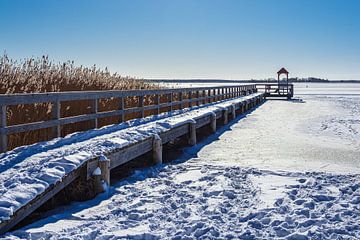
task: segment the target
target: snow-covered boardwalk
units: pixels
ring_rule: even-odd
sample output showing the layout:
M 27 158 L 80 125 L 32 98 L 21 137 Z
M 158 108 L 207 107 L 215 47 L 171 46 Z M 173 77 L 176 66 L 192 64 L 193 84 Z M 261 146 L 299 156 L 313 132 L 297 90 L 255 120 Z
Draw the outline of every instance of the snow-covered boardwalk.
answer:
M 229 117 L 235 118 L 237 112 L 242 113 L 260 103 L 263 99 L 263 93 L 254 93 L 247 96 L 237 97 L 227 100 L 206 104 L 200 107 L 179 110 L 142 119 L 135 120 L 82 133 L 77 133 L 50 141 L 29 146 L 17 148 L 0 155 L 0 232 L 5 232 L 19 222 L 79 176 L 85 173 L 88 178 L 98 174 L 105 174 L 97 167 L 103 159 L 110 163 L 109 170 L 129 161 L 149 151 L 160 151 L 159 155 L 155 155 L 156 161 L 161 162 L 161 145 L 184 135 L 189 135 L 189 144 L 196 144 L 196 129 L 209 125 L 212 131 L 216 131 L 216 122 L 219 118 L 226 124 Z M 160 140 L 160 144 L 153 144 Z M 153 149 L 155 145 L 158 147 Z
M 112 185 L 107 192 L 89 201 L 73 203 L 50 212 L 47 217 L 22 228 L 3 235 L 4 239 L 149 239 L 359 239 L 360 231 L 360 161 L 359 157 L 360 143 L 360 98 L 336 97 L 318 97 L 309 96 L 291 101 L 269 101 L 245 115 L 239 115 L 227 125 L 216 128 L 217 132 L 200 141 L 196 145 L 184 148 L 180 157 L 171 162 L 137 170 L 130 176 Z M 278 135 L 278 129 L 282 129 L 282 135 Z

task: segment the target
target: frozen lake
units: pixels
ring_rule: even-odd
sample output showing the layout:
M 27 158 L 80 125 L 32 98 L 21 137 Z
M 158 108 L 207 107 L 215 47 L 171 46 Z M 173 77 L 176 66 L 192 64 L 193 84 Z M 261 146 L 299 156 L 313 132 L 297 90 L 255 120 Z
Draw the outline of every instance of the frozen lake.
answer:
M 295 89 L 295 95 L 360 95 L 360 82 L 358 83 L 294 83 Z M 193 87 L 216 86 L 231 85 L 244 84 L 249 84 L 247 83 L 238 83 L 230 82 L 232 83 L 216 82 L 208 82 L 200 83 L 202 82 L 187 83 L 189 82 L 183 83 L 179 81 L 175 83 L 160 83 L 165 86 L 179 87 L 177 88 L 184 87 Z
M 276 238 L 299 239 L 357 239 L 360 233 L 360 84 L 301 84 L 295 86 L 296 95 L 293 101 L 270 100 L 246 115 L 239 116 L 228 125 L 218 129 L 217 133 L 208 137 L 193 147 L 185 148 L 181 157 L 172 163 L 137 171 L 130 177 L 112 186 L 109 191 L 93 200 L 68 206 L 57 210 L 49 217 L 6 235 L 10 239 L 64 238 L 69 239 L 111 239 L 115 238 L 136 239 L 239 239 Z
M 298 96 L 292 101 L 270 100 L 243 118 L 241 116 L 229 127 L 232 131 L 227 131 L 220 135 L 218 140 L 211 142 L 198 152 L 199 157 L 205 161 L 212 161 L 234 165 L 254 167 L 265 169 L 276 169 L 296 171 L 319 171 L 353 173 L 360 173 L 360 97 Z

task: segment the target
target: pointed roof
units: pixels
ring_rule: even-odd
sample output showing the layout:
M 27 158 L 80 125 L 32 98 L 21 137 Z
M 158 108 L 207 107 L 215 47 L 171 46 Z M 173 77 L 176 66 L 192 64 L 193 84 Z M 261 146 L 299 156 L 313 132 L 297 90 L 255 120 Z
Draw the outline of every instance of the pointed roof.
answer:
M 288 74 L 289 72 L 284 68 L 282 68 L 276 73 L 281 74 Z

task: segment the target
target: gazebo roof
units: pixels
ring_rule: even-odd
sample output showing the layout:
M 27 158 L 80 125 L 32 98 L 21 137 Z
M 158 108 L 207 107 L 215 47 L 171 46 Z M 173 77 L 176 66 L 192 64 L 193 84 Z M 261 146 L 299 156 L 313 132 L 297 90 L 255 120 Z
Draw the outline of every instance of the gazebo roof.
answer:
M 284 68 L 282 68 L 276 73 L 281 74 L 288 74 L 289 72 Z

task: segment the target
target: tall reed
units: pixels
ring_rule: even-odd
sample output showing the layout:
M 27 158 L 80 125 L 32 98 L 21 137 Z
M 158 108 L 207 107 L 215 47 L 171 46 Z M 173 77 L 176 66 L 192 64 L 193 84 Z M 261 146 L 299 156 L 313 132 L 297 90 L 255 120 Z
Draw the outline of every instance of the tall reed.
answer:
M 116 73 L 110 73 L 107 68 L 101 69 L 94 65 L 92 67 L 76 66 L 73 60 L 62 63 L 56 63 L 50 60 L 47 56 L 18 60 L 13 60 L 5 54 L 0 57 L 0 94 L 27 93 L 53 92 L 76 91 L 105 90 L 153 89 L 159 88 L 159 85 L 150 83 L 128 76 L 122 76 Z M 14 125 L 51 119 L 51 104 L 47 103 L 36 104 L 9 106 L 7 110 L 7 121 L 8 125 Z M 50 139 L 52 135 L 51 129 L 43 129 L 28 132 L 10 135 L 8 141 L 9 149 L 19 146 L 33 143 Z M 61 109 L 61 116 L 64 117 L 84 114 L 91 112 L 89 101 L 83 100 L 84 101 L 62 102 Z M 87 121 L 63 126 L 61 131 L 63 136 L 72 132 L 81 131 L 89 129 L 93 126 L 91 121 Z M 99 101 L 99 110 L 104 111 L 117 110 L 119 106 L 119 99 L 104 99 Z M 99 124 L 102 126 L 119 122 L 119 118 L 115 117 L 112 118 L 100 119 Z M 125 99 L 125 105 L 128 107 L 136 106 L 138 99 L 129 97 Z M 151 104 L 153 99 L 149 97 L 145 99 L 146 104 Z M 128 115 L 127 119 L 136 117 L 136 115 Z

